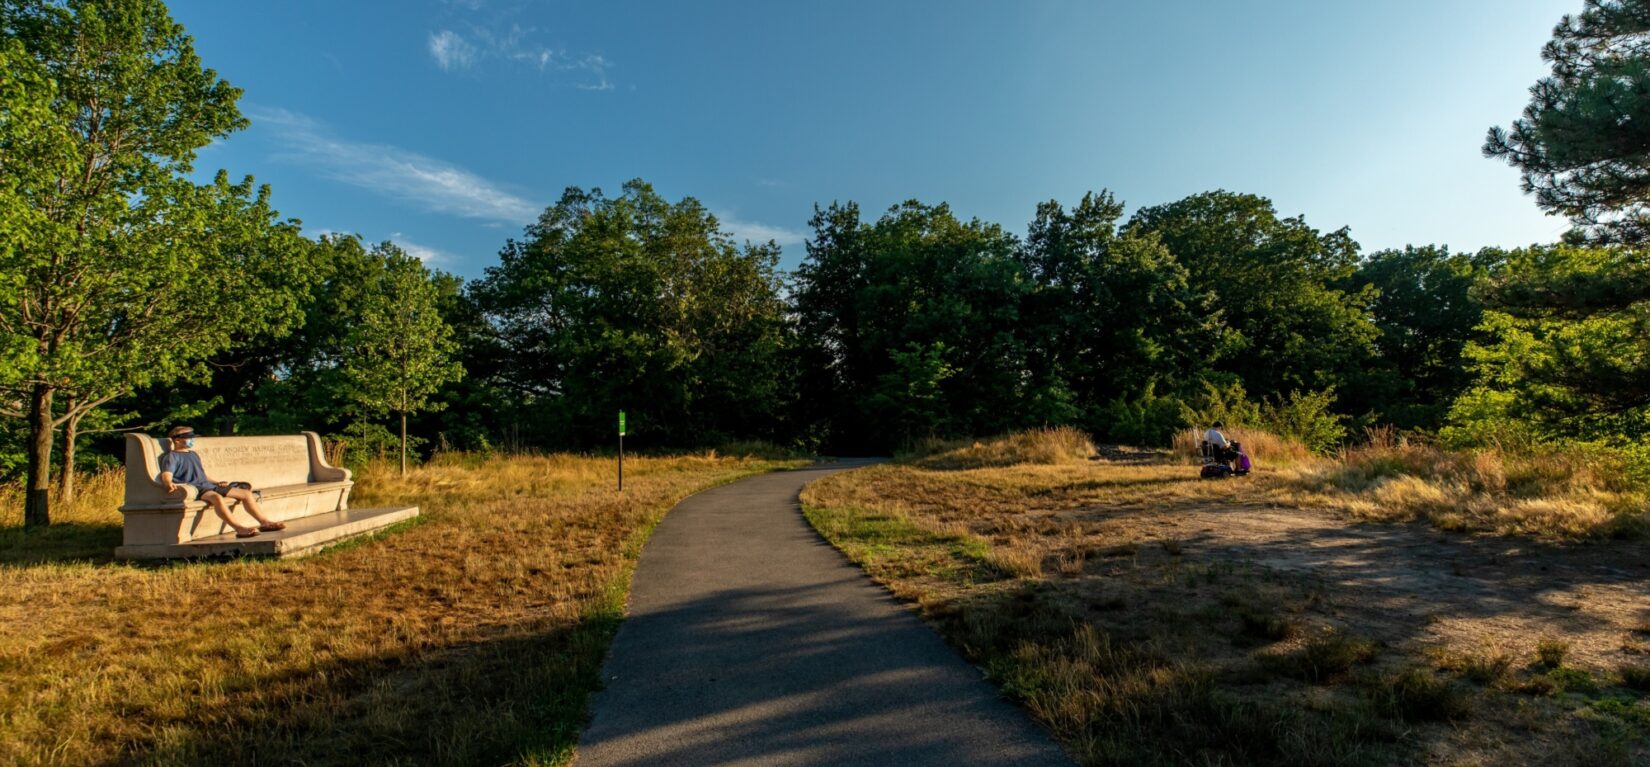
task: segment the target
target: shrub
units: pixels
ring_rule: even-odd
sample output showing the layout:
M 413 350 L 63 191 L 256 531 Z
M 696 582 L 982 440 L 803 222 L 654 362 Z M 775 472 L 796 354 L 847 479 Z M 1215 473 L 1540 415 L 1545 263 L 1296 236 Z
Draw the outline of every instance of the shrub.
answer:
M 714 454 L 731 457 L 752 458 L 764 460 L 788 460 L 808 458 L 812 456 L 805 451 L 794 448 L 781 447 L 770 442 L 759 440 L 746 440 L 726 443 L 715 449 Z
M 1650 665 L 1630 664 L 1624 664 L 1619 669 L 1622 686 L 1642 692 L 1650 692 Z
M 1371 686 L 1371 697 L 1378 707 L 1389 716 L 1408 722 L 1449 721 L 1461 719 L 1471 713 L 1471 700 L 1447 679 L 1441 678 L 1427 668 L 1412 667 L 1400 672 L 1379 677 Z
M 1269 401 L 1261 405 L 1260 422 L 1268 429 L 1282 436 L 1299 441 L 1315 452 L 1326 453 L 1339 446 L 1346 437 L 1345 417 L 1330 411 L 1335 399 L 1332 389 L 1318 392 L 1291 392 L 1289 396 L 1275 402 Z
M 1191 411 L 1187 419 L 1193 424 L 1207 425 L 1219 421 L 1234 429 L 1244 427 L 1260 427 L 1263 423 L 1260 408 L 1248 398 L 1242 383 L 1230 382 L 1222 385 L 1207 381 L 1202 381 L 1202 392 L 1190 402 Z
M 1294 651 L 1282 654 L 1260 656 L 1263 667 L 1280 674 L 1312 682 L 1321 682 L 1346 672 L 1355 665 L 1372 660 L 1376 654 L 1375 647 L 1367 640 L 1336 630 L 1310 640 Z
M 1175 433 L 1191 424 L 1191 412 L 1183 401 L 1176 397 L 1156 395 L 1154 384 L 1148 384 L 1142 394 L 1132 400 L 1122 398 L 1114 399 L 1102 407 L 1098 415 L 1101 431 L 1109 441 L 1123 444 L 1143 446 L 1161 446 L 1169 444 Z
M 1550 638 L 1543 638 L 1537 642 L 1536 653 L 1539 664 L 1547 669 L 1555 669 L 1561 667 L 1569 649 L 1569 644 L 1561 640 Z

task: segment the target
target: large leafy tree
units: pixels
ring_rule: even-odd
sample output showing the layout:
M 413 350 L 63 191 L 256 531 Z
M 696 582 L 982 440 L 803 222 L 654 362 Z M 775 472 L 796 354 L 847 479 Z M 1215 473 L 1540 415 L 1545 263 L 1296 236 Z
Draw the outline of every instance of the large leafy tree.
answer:
M 1380 333 L 1375 342 L 1380 354 L 1379 364 L 1367 370 L 1377 420 L 1406 428 L 1438 428 L 1450 405 L 1473 380 L 1462 353 L 1468 343 L 1478 337 L 1476 330 L 1484 315 L 1483 303 L 1473 289 L 1486 280 L 1500 259 L 1493 250 L 1474 256 L 1450 253 L 1445 246 L 1410 247 L 1373 253 L 1358 266 L 1355 283 L 1373 285 L 1379 292 L 1372 303 L 1373 319 Z
M 642 180 L 628 182 L 618 197 L 572 187 L 527 230 L 525 240 L 509 242 L 484 278 L 472 284 L 470 292 L 494 331 L 507 363 L 496 367 L 499 385 L 512 393 L 522 415 L 543 425 L 540 440 L 559 445 L 588 445 L 611 436 L 616 410 L 630 410 L 634 423 L 657 443 L 685 445 L 712 443 L 725 438 L 776 437 L 791 375 L 783 366 L 786 323 L 776 267 L 779 249 L 775 243 L 737 245 L 705 207 L 692 197 L 669 203 Z
M 1046 414 L 1029 412 L 1021 405 L 1032 397 L 1020 311 L 1031 284 L 1016 256 L 1017 241 L 997 225 L 957 219 L 946 205 L 929 206 L 913 201 L 896 206 L 874 223 L 861 222 L 857 205 L 838 204 L 816 211 L 807 258 L 798 273 L 794 295 L 801 344 L 815 379 L 805 393 L 826 405 L 815 416 L 826 418 L 834 444 L 855 449 L 885 449 L 922 436 L 989 433 L 1033 422 Z
M 1530 105 L 1510 129 L 1492 128 L 1484 148 L 1487 155 L 1502 158 L 1522 171 L 1524 186 L 1545 210 L 1569 217 L 1577 227 L 1566 240 L 1614 247 L 1593 251 L 1570 247 L 1532 249 L 1513 253 L 1508 267 L 1483 293 L 1499 341 L 1477 351 L 1483 380 L 1510 377 L 1520 383 L 1522 399 L 1544 414 L 1549 432 L 1598 436 L 1615 428 L 1620 433 L 1641 434 L 1643 409 L 1650 400 L 1650 333 L 1645 318 L 1650 298 L 1650 180 L 1650 3 L 1645 0 L 1587 0 L 1582 12 L 1562 19 L 1542 54 L 1553 72 L 1532 86 Z
M 1553 70 L 1531 88 L 1531 99 L 1521 118 L 1508 129 L 1491 128 L 1483 150 L 1487 156 L 1501 158 L 1520 170 L 1525 190 L 1534 194 L 1542 209 L 1570 218 L 1578 227 L 1577 233 L 1597 242 L 1650 243 L 1650 0 L 1587 0 L 1581 13 L 1563 17 L 1541 54 Z
M 1 383 L 29 432 L 25 526 L 46 525 L 53 430 L 125 391 L 203 372 L 202 362 L 226 347 L 234 330 L 283 323 L 295 315 L 292 302 L 263 289 L 282 282 L 265 278 L 298 239 L 293 226 L 278 222 L 264 190 L 224 177 L 202 186 L 187 180 L 197 149 L 247 124 L 234 105 L 241 93 L 201 64 L 190 39 L 158 0 L 5 0 L 0 3 L 0 45 L 5 65 L 0 197 L 0 275 L 5 275 L 0 314 Z
M 1111 400 L 1138 397 L 1152 387 L 1187 385 L 1219 344 L 1218 312 L 1212 309 L 1213 295 L 1192 290 L 1187 272 L 1153 234 L 1118 229 L 1124 207 L 1108 193 L 1089 194 L 1069 210 L 1053 200 L 1039 205 L 1020 256 L 1034 287 L 1028 297 L 1022 323 L 1034 352 L 1028 356 L 1034 381 L 1049 383 L 1033 387 L 1033 392 L 1064 391 L 1091 427 L 1105 427 L 1097 421 L 1100 408 Z
M 1213 308 L 1229 331 L 1221 348 L 1214 352 L 1205 369 L 1238 375 L 1251 393 L 1278 399 L 1293 391 L 1320 391 L 1334 388 L 1347 394 L 1352 408 L 1364 405 L 1357 390 L 1362 383 L 1361 372 L 1374 358 L 1377 331 L 1368 314 L 1374 291 L 1352 287 L 1359 249 L 1345 229 L 1323 233 L 1309 226 L 1302 217 L 1280 218 L 1269 200 L 1258 196 L 1220 191 L 1195 195 L 1167 205 L 1143 208 L 1129 224 L 1137 232 L 1155 234 L 1187 271 L 1190 290 L 1214 295 Z
M 1650 434 L 1650 318 L 1650 299 L 1624 301 L 1619 286 L 1645 276 L 1642 255 L 1618 248 L 1594 248 L 1560 245 L 1526 248 L 1497 256 L 1506 260 L 1502 275 L 1488 282 L 1481 292 L 1487 303 L 1481 342 L 1470 344 L 1466 352 L 1477 378 L 1474 386 L 1455 404 L 1450 417 L 1460 431 L 1476 441 L 1517 437 L 1641 441 Z M 1619 302 L 1621 308 L 1602 310 L 1599 304 Z

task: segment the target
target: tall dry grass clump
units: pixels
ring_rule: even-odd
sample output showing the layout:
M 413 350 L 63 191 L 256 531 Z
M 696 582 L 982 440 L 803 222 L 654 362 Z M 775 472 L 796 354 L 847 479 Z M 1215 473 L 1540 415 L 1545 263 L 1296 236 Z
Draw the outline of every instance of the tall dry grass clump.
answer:
M 949 470 L 1012 466 L 1025 464 L 1040 465 L 1057 465 L 1083 462 L 1095 454 L 1095 447 L 1087 434 L 1071 426 L 1021 431 L 986 440 L 927 440 L 919 444 L 910 454 L 901 456 L 902 460 L 923 468 Z
M 76 498 L 67 504 L 59 498 L 55 483 L 50 494 L 51 526 L 24 534 L 22 527 L 25 488 L 22 482 L 0 484 L 0 563 L 36 561 L 46 556 L 56 560 L 106 560 L 112 557 L 112 549 L 120 543 L 122 518 L 118 511 L 124 497 L 124 469 L 115 467 L 77 476 Z
M 1304 443 L 1262 429 L 1235 427 L 1223 430 L 1228 439 L 1239 443 L 1257 467 L 1270 468 L 1298 465 L 1313 462 L 1314 456 Z M 1172 446 L 1173 453 L 1187 463 L 1196 463 L 1200 457 L 1200 448 L 1205 431 L 1196 429 L 1188 429 L 1175 433 Z
M 614 491 L 614 460 L 568 455 L 493 457 L 446 453 L 402 476 L 391 466 L 373 465 L 359 475 L 352 506 L 418 504 L 423 515 L 373 539 L 346 543 L 307 559 L 130 566 L 106 561 L 119 539 L 120 472 L 87 482 L 84 506 L 65 507 L 45 534 L 17 532 L 19 496 L 14 487 L 3 490 L 8 516 L 0 532 L 26 552 L 0 564 L 0 764 L 248 764 L 253 763 L 564 764 L 582 725 L 586 695 L 599 684 L 599 666 L 622 613 L 632 566 L 649 531 L 667 509 L 688 494 L 753 473 L 798 464 L 697 456 L 627 458 L 625 492 Z M 113 536 L 90 563 L 52 537 L 54 530 L 75 530 L 77 514 Z
M 1631 479 L 1626 455 L 1594 446 L 1551 446 L 1524 452 L 1490 448 L 1460 452 L 1405 438 L 1390 429 L 1371 429 L 1364 444 L 1343 450 L 1337 461 L 1308 468 L 1295 477 L 1299 487 L 1327 494 L 1328 499 L 1364 518 L 1384 520 L 1423 519 L 1443 529 L 1492 531 L 1554 538 L 1631 537 L 1644 533 L 1650 516 L 1645 491 Z

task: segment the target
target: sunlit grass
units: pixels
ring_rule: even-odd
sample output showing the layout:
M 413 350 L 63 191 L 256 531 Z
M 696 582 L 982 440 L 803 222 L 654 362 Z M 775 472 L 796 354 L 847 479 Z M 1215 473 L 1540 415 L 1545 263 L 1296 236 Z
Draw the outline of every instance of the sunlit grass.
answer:
M 1392 478 L 1334 494 L 1317 483 L 1337 472 L 1355 472 L 1372 454 L 1350 454 L 1343 460 L 1313 457 L 1283 441 L 1246 436 L 1271 455 L 1251 478 L 1205 481 L 1178 455 L 1129 454 L 1119 461 L 1045 459 L 1037 435 L 954 444 L 932 453 L 822 478 L 803 490 L 804 512 L 822 534 L 897 596 L 913 602 L 947 639 L 1055 733 L 1082 764 L 1384 765 L 1507 759 L 1513 764 L 1587 753 L 1589 763 L 1626 765 L 1650 753 L 1650 732 L 1633 735 L 1631 722 L 1650 715 L 1650 700 L 1625 698 L 1645 677 L 1639 666 L 1611 668 L 1606 679 L 1568 668 L 1542 670 L 1534 665 L 1535 645 L 1521 664 L 1494 648 L 1397 648 L 1348 628 L 1339 593 L 1311 577 L 1211 556 L 1201 528 L 1254 514 L 1291 513 L 1313 526 L 1421 519 L 1446 528 L 1448 516 L 1415 513 L 1419 488 L 1399 496 Z M 1534 484 L 1514 482 L 1527 506 L 1520 526 L 1467 516 L 1457 529 L 1560 539 L 1599 537 L 1610 524 L 1567 504 L 1579 492 L 1614 492 L 1574 470 L 1545 467 L 1550 498 Z M 1588 716 L 1572 716 L 1563 703 L 1565 694 L 1603 696 Z M 1400 504 L 1391 514 L 1378 517 L 1360 513 L 1351 503 Z M 1485 466 L 1482 457 L 1452 459 Z
M 603 655 L 622 612 L 631 567 L 649 530 L 675 501 L 701 489 L 790 463 L 708 456 L 627 458 L 625 493 L 615 493 L 612 460 L 563 455 L 497 458 L 450 455 L 398 477 L 390 467 L 373 467 L 361 475 L 352 506 L 417 504 L 424 512 L 418 523 L 362 544 L 344 545 L 309 559 L 139 566 L 109 564 L 107 549 L 118 543 L 118 483 L 105 477 L 87 482 L 85 501 L 59 510 L 56 518 L 115 532 L 108 542 L 93 534 L 21 536 L 16 490 L 6 490 L 5 559 L 0 571 L 0 763 L 75 765 L 118 762 L 165 764 L 287 763 L 557 763 L 569 757 Z

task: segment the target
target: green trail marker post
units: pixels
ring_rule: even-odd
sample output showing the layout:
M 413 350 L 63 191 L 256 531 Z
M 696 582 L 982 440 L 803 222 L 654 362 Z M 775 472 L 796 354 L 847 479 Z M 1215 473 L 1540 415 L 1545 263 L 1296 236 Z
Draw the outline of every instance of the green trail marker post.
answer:
M 618 414 L 618 491 L 622 493 L 623 487 L 623 460 L 624 456 L 623 447 L 623 438 L 626 432 L 626 416 L 624 411 L 620 410 Z

